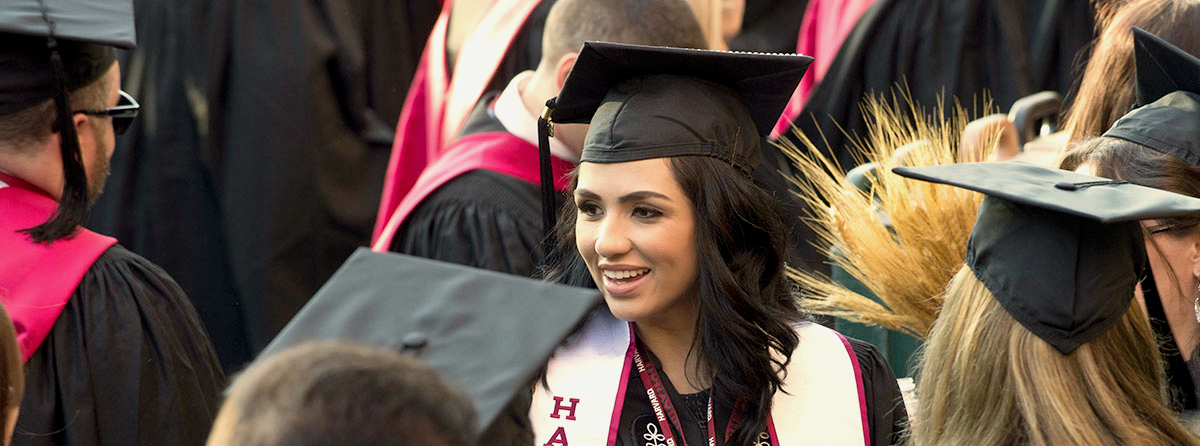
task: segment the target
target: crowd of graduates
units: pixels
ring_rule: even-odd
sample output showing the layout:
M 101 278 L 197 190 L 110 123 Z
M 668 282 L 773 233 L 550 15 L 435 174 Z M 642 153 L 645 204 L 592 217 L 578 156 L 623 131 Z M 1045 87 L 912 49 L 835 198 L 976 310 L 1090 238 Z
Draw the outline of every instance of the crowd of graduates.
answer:
M 1200 444 L 1200 29 L 1200 1 L 1188 0 L 672 0 L 212 1 L 201 5 L 135 0 L 12 0 L 0 6 L 0 396 L 3 445 L 543 445 L 1169 445 Z

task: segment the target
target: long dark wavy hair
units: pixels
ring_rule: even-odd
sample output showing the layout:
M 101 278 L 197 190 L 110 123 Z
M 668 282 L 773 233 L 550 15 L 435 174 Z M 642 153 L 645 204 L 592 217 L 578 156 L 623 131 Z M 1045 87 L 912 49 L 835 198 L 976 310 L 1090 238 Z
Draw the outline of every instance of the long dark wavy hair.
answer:
M 751 445 L 766 428 L 774 394 L 781 389 L 791 355 L 800 342 L 793 326 L 806 318 L 794 298 L 792 285 L 785 275 L 787 234 L 779 204 L 744 174 L 719 159 L 702 156 L 669 157 L 674 177 L 695 208 L 696 246 L 699 262 L 699 313 L 694 340 L 689 355 L 699 355 L 700 372 L 713 375 L 714 404 L 730 409 L 742 401 L 746 410 L 742 424 L 731 434 L 729 445 Z M 556 229 L 550 267 L 543 275 L 547 280 L 579 286 L 595 286 L 577 249 L 575 239 L 576 207 L 573 200 L 566 200 Z

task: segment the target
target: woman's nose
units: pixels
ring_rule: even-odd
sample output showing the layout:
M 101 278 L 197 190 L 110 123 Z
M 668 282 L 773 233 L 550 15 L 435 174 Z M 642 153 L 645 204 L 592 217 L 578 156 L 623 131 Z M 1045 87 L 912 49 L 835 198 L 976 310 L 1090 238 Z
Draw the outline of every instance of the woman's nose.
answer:
M 631 248 L 631 243 L 627 233 L 627 229 L 625 225 L 621 223 L 619 219 L 606 219 L 599 229 L 595 244 L 595 250 L 601 257 L 612 259 L 620 256 L 628 252 Z

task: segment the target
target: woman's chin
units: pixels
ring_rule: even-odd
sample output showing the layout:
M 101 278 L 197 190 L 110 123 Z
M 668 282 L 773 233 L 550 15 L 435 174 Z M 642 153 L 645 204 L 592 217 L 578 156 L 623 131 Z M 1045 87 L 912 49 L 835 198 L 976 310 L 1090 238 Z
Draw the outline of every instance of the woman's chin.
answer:
M 646 318 L 645 312 L 638 308 L 634 308 L 625 301 L 616 301 L 605 294 L 605 300 L 612 315 L 618 319 L 628 322 L 636 322 Z

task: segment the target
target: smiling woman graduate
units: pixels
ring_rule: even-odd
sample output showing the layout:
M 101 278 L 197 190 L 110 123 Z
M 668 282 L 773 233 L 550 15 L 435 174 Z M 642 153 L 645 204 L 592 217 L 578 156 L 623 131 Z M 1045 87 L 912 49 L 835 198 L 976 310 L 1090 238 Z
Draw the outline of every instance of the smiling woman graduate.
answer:
M 811 60 L 806 56 L 749 54 L 597 43 L 587 43 L 548 116 L 555 123 L 591 122 L 582 156 L 557 235 L 550 280 L 599 285 L 607 305 L 548 362 L 545 385 L 536 387 L 531 412 L 537 444 L 688 445 L 886 444 L 894 441 L 895 426 L 905 418 L 893 374 L 875 349 L 805 320 L 784 274 L 787 231 L 776 200 L 752 182 L 762 140 Z

